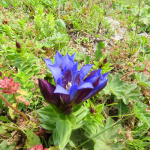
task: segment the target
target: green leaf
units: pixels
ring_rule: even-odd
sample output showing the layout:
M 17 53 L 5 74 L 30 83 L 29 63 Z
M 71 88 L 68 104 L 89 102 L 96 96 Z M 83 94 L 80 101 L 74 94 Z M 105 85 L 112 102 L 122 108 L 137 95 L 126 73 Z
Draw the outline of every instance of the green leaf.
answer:
M 53 146 L 48 149 L 49 150 L 59 150 L 59 146 Z
M 83 128 L 85 131 L 84 135 L 88 137 L 88 138 L 94 136 L 92 135 L 96 134 L 97 130 L 99 127 L 98 123 L 93 120 L 90 121 L 89 119 L 88 121 L 84 123 Z
M 56 125 L 56 121 L 59 121 L 60 119 L 59 114 L 55 113 L 57 112 L 53 110 L 55 109 L 50 105 L 48 105 L 44 107 L 38 110 L 37 109 L 37 113 L 38 113 L 40 117 L 39 119 L 41 123 L 40 124 L 42 127 L 50 131 L 53 131 L 55 129 Z
M 114 143 L 110 143 L 106 144 L 106 143 L 97 139 L 96 142 L 95 147 L 94 145 L 94 150 L 121 150 L 125 148 L 123 144 Z
M 119 74 L 116 74 L 112 76 L 110 74 L 108 77 L 108 83 L 106 87 L 104 89 L 105 94 L 109 94 L 110 95 L 112 93 L 117 96 L 117 98 L 121 99 L 120 98 L 120 96 L 125 96 L 125 91 L 127 91 L 126 84 L 126 82 L 121 80 L 120 79 Z
M 123 92 L 125 93 L 125 96 L 121 96 L 123 100 L 123 101 L 126 105 L 129 103 L 129 99 L 130 100 L 138 102 L 139 100 L 140 99 L 138 97 L 143 94 L 139 91 L 134 89 L 138 88 L 137 87 L 137 84 L 132 84 L 130 85 L 126 85 L 127 91 Z
M 87 114 L 89 110 L 85 107 L 83 106 L 77 111 L 72 113 L 75 117 L 76 115 L 77 122 L 80 122 Z
M 61 19 L 59 19 L 55 21 L 55 24 L 59 27 L 65 29 L 66 29 L 66 25 L 64 21 Z
M 6 1 L 2 1 L 1 3 L 2 7 L 9 8 L 9 3 Z
M 90 56 L 85 56 L 84 62 L 85 66 L 87 64 L 89 64 L 90 60 Z
M 66 115 L 66 119 L 68 119 L 68 120 L 72 125 L 75 129 L 76 125 L 76 117 L 74 115 L 70 114 L 71 115 Z
M 1 121 L 10 122 L 10 120 L 4 116 L 0 116 L 0 119 Z
M 104 48 L 105 46 L 103 42 L 99 42 L 96 48 L 95 56 L 95 60 L 98 61 L 100 57 L 101 58 L 103 56 L 100 50 Z
M 96 48 L 96 50 L 99 50 L 104 48 L 105 46 L 106 45 L 102 42 L 99 42 Z
M 104 126 L 103 123 L 102 119 L 103 120 L 105 120 L 105 119 L 102 114 L 98 114 L 100 115 L 97 115 L 94 119 L 99 125 Z
M 7 133 L 7 131 L 0 126 L 0 135 L 3 134 Z
M 98 114 L 101 114 L 102 111 L 104 106 L 104 102 L 103 104 L 100 104 L 96 106 L 96 110 Z
M 56 129 L 54 130 L 53 137 L 54 144 L 55 146 L 59 146 L 60 150 L 63 150 L 64 146 L 65 147 L 69 140 L 71 133 L 72 130 L 71 125 L 69 122 L 70 121 L 64 120 L 59 120 L 61 121 L 57 121 L 56 124 Z
M 71 145 L 71 143 L 73 148 L 73 146 L 76 147 L 77 146 L 79 141 L 81 141 L 80 130 L 78 129 L 73 131 L 72 132 L 70 137 L 70 141 L 72 141 L 68 143 Z
M 94 148 L 94 150 L 101 150 L 99 149 L 104 150 L 123 150 L 121 149 L 125 148 L 123 144 L 118 142 L 113 141 L 115 140 L 119 140 L 122 136 L 123 135 L 119 135 L 118 132 L 122 127 L 120 126 L 122 125 L 117 125 L 113 127 L 109 128 L 109 126 L 112 126 L 113 122 L 114 121 L 110 118 L 108 118 L 106 122 L 106 126 L 104 127 L 100 127 L 99 125 L 99 130 L 97 132 L 101 131 L 105 129 L 107 129 L 106 131 L 102 133 L 98 136 L 94 138 L 95 142 L 96 142 Z
M 28 149 L 29 149 L 35 146 L 36 145 L 37 145 L 41 144 L 40 139 L 31 129 L 27 128 L 27 133 L 26 131 L 27 138 L 26 145 Z
M 118 110 L 118 115 L 121 116 L 125 113 L 127 113 L 129 109 L 125 103 L 121 100 L 119 100 L 118 104 L 114 106 L 116 106 Z
M 59 119 L 59 115 L 56 113 L 55 112 L 52 106 L 50 105 L 48 105 L 38 110 L 37 111 L 38 114 L 44 119 L 45 116 L 47 120 L 47 118 L 48 118 L 53 121 L 58 121 Z
M 3 140 L 5 141 L 1 142 L 0 146 L 0 150 L 14 150 L 15 146 L 15 144 L 13 143 L 9 145 L 7 145 L 8 140 Z
M 136 115 L 135 116 L 139 119 L 145 123 L 150 126 L 150 114 L 148 114 L 145 110 L 147 109 L 147 105 L 144 104 L 140 102 L 138 104 L 137 102 L 134 106 L 134 113 L 136 113 Z
M 139 85 L 146 86 L 150 88 L 150 85 L 149 76 L 146 76 L 143 72 L 139 74 L 139 72 L 138 74 L 136 71 L 135 76 L 139 83 Z

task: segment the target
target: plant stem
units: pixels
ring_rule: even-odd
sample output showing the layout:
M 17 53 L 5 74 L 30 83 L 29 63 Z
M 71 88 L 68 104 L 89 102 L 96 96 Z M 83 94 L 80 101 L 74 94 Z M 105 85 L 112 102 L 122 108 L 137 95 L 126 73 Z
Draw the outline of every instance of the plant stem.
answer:
M 13 93 L 14 98 L 16 103 L 16 109 L 18 109 L 18 102 L 16 98 L 15 93 Z M 17 124 L 19 121 L 19 115 L 17 113 Z
M 0 121 L 0 124 L 9 128 L 11 128 L 15 130 L 20 130 L 20 129 L 6 124 Z
M 5 97 L 2 96 L 0 92 L 0 98 L 2 98 L 5 103 L 16 112 L 23 116 L 26 120 L 28 120 L 27 116 L 23 113 L 21 112 L 17 109 L 11 105 L 11 103 L 6 100 Z
M 33 12 L 33 16 L 35 14 L 31 7 L 29 5 L 27 1 L 28 0 L 25 0 L 26 3 L 31 12 Z
M 6 20 L 8 24 L 8 20 L 4 10 L 0 2 L 0 7 L 6 19 Z

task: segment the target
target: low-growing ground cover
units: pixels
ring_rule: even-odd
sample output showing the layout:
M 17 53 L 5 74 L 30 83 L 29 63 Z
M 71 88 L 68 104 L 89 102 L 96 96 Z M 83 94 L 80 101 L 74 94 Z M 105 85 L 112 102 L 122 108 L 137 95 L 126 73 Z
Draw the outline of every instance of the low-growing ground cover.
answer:
M 140 0 L 128 5 L 122 1 L 84 0 L 73 0 L 69 1 L 65 0 L 26 0 L 22 1 L 10 0 L 3 0 L 0 4 L 0 65 L 0 86 L 1 90 L 0 95 L 0 149 L 16 150 L 27 149 L 34 150 L 36 149 L 41 150 L 45 149 L 54 150 L 70 150 L 74 149 L 79 150 L 136 150 L 150 150 L 150 43 L 150 2 Z

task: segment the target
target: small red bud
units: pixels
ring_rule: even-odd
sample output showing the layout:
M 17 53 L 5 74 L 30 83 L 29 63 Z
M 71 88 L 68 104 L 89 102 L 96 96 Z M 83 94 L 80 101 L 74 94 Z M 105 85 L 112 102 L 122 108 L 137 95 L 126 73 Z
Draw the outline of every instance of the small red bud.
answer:
M 96 113 L 96 112 L 93 107 L 90 107 L 90 111 L 92 114 Z
M 0 70 L 0 77 L 2 77 L 2 72 Z
M 107 63 L 107 56 L 103 61 L 104 64 Z
M 19 49 L 21 49 L 21 45 L 16 41 L 16 47 Z

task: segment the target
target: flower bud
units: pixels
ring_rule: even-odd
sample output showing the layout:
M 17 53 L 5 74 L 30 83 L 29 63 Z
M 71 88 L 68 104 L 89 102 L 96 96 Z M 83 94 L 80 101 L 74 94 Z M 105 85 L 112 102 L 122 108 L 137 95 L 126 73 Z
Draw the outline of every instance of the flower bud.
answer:
M 103 64 L 107 63 L 107 57 L 103 60 Z
M 96 113 L 96 112 L 93 107 L 90 107 L 90 111 L 92 114 Z
M 16 47 L 19 49 L 21 49 L 21 45 L 16 41 Z
M 0 77 L 2 77 L 2 72 L 0 70 Z

